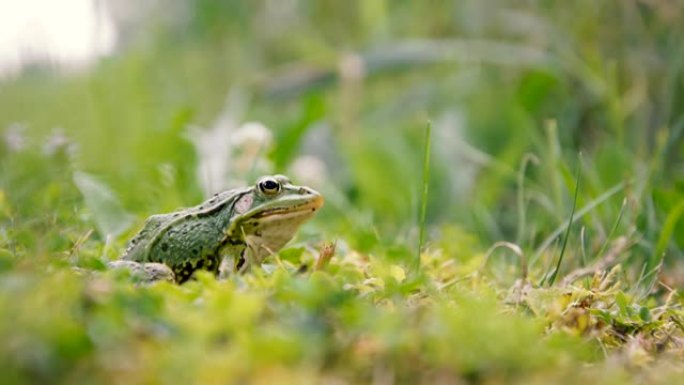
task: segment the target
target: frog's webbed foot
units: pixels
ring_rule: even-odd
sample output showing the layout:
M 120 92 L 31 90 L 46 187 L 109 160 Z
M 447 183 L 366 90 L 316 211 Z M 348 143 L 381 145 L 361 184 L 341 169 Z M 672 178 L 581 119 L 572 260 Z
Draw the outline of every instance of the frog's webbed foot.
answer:
M 133 277 L 143 283 L 150 283 L 161 280 L 171 282 L 175 282 L 175 275 L 171 269 L 167 265 L 160 263 L 143 263 L 126 260 L 115 260 L 107 263 L 107 266 L 111 269 L 128 269 Z

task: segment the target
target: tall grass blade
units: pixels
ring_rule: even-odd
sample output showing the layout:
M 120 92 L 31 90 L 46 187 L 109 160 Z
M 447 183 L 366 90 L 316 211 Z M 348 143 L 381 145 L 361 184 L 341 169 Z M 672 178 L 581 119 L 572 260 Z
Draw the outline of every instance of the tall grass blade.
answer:
M 684 216 L 684 199 L 681 199 L 678 203 L 669 213 L 666 218 L 660 231 L 660 235 L 656 243 L 654 252 L 646 263 L 645 267 L 648 272 L 639 282 L 639 286 L 645 282 L 647 287 L 651 288 L 655 282 L 655 277 L 661 265 L 663 264 L 666 253 L 667 247 L 673 235 L 675 228 L 682 216 Z M 650 289 L 646 292 L 646 293 L 650 292 Z
M 627 200 L 625 197 L 622 204 L 616 220 L 614 224 L 602 245 L 596 255 L 596 258 L 600 258 L 603 254 L 612 237 L 617 229 L 622 219 L 627 204 Z
M 526 220 L 525 201 L 524 188 L 525 174 L 528 164 L 531 163 L 535 165 L 539 165 L 539 159 L 533 154 L 527 152 L 521 161 L 517 177 L 517 198 L 518 220 L 516 242 L 520 246 L 525 234 Z
M 580 209 L 576 213 L 572 221 L 578 220 L 601 204 L 609 199 L 616 194 L 624 189 L 627 182 L 623 181 L 615 185 Z M 568 225 L 573 222 L 567 220 L 557 227 L 541 244 L 530 259 L 530 264 L 533 265 L 538 261 L 542 254 L 556 239 L 560 235 L 561 235 Z
M 419 240 L 416 258 L 414 267 L 414 271 L 418 272 L 420 269 L 421 253 L 425 240 L 425 228 L 427 205 L 429 188 L 430 166 L 431 121 L 428 121 L 426 126 L 424 150 L 423 168 L 423 172 L 421 204 L 419 219 Z
M 564 255 L 567 245 L 575 213 L 578 194 L 579 190 L 581 171 L 582 162 L 580 153 L 577 169 L 576 178 L 576 184 L 575 188 L 572 208 L 565 235 L 561 249 L 557 264 L 548 281 L 549 285 L 553 285 L 559 271 Z

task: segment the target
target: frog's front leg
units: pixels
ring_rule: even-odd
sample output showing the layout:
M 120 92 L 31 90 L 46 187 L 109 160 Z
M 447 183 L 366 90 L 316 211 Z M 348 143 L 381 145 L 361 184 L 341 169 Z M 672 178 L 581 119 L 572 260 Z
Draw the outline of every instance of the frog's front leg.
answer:
M 263 259 L 263 255 L 269 255 L 274 253 L 263 245 L 256 245 L 250 242 L 247 242 L 246 247 L 242 248 L 239 252 L 235 253 L 236 257 L 230 255 L 223 258 L 219 272 L 219 279 L 226 279 L 231 273 L 244 274 L 250 271 L 253 265 L 260 265 Z M 259 254 L 257 250 L 261 250 L 266 254 Z
M 221 259 L 220 266 L 218 270 L 218 279 L 226 279 L 231 275 L 237 273 L 243 274 L 248 270 L 250 263 L 248 249 L 251 247 L 241 238 L 229 238 L 224 242 L 224 246 L 218 251 Z
M 223 257 L 219 268 L 218 279 L 227 279 L 231 275 L 236 273 L 241 274 L 245 273 L 249 269 L 249 265 L 248 260 L 246 254 L 246 249 L 244 249 L 238 253 L 240 254 L 232 255 L 227 255 Z
M 258 242 L 254 242 L 250 237 L 247 237 L 246 242 L 246 246 L 241 254 L 241 257 L 235 260 L 235 270 L 241 274 L 249 271 L 253 265 L 260 266 L 266 256 L 273 254 L 273 252 L 264 245 Z

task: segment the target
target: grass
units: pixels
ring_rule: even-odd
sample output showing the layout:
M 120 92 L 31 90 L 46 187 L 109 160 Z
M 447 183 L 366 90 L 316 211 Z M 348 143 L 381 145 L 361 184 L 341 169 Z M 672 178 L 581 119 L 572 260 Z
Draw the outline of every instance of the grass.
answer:
M 421 197 L 420 213 L 418 250 L 414 270 L 419 272 L 420 268 L 420 257 L 425 243 L 426 219 L 430 177 L 429 175 L 430 167 L 431 129 L 431 122 L 428 121 L 426 128 L 425 137 L 423 168 L 422 194 Z
M 570 213 L 570 216 L 568 220 L 567 230 L 566 230 L 562 245 L 558 257 L 558 261 L 554 269 L 551 271 L 547 281 L 549 285 L 553 285 L 555 281 L 561 266 L 568 242 L 570 236 L 571 228 L 573 221 L 577 202 L 577 198 L 579 190 L 581 173 L 581 161 L 578 163 L 576 177 L 575 187 L 572 206 Z
M 678 383 L 683 370 L 684 314 L 681 295 L 684 248 L 682 142 L 683 8 L 677 3 L 576 2 L 560 4 L 501 4 L 494 2 L 381 3 L 360 1 L 342 5 L 301 0 L 276 9 L 268 2 L 238 3 L 202 1 L 187 4 L 188 13 L 163 19 L 144 14 L 118 53 L 87 72 L 62 74 L 38 68 L 0 84 L 0 380 L 5 383 L 495 383 Z M 163 283 L 140 287 L 125 272 L 105 270 L 105 262 L 116 258 L 147 216 L 195 204 L 220 186 L 252 183 L 255 174 L 279 172 L 323 192 L 327 204 L 284 250 L 251 273 L 221 281 L 205 273 L 182 286 Z M 241 126 L 255 120 L 268 127 L 263 137 Z

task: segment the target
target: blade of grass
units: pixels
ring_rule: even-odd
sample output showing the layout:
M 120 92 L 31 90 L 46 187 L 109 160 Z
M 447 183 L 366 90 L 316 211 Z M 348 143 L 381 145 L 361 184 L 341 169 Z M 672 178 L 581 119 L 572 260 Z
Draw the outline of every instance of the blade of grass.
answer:
M 606 201 L 614 195 L 624 189 L 627 182 L 623 181 L 615 185 L 580 209 L 576 213 L 573 220 L 578 220 L 598 206 Z M 536 263 L 543 253 L 565 229 L 571 221 L 567 220 L 557 227 L 542 243 L 537 249 L 530 260 L 530 264 Z
M 648 273 L 639 280 L 638 284 L 639 286 L 645 283 L 648 288 L 647 293 L 648 293 L 655 283 L 655 279 L 661 265 L 663 264 L 666 253 L 667 247 L 671 239 L 675 229 L 675 227 L 680 219 L 684 214 L 684 199 L 681 199 L 675 207 L 668 214 L 660 231 L 660 235 L 656 243 L 654 252 L 646 263 L 645 266 Z
M 528 164 L 539 165 L 539 159 L 533 154 L 527 152 L 521 161 L 520 167 L 518 171 L 517 182 L 517 197 L 518 221 L 516 243 L 521 246 L 522 242 L 522 239 L 525 233 L 526 219 L 525 203 L 524 188 L 525 174 Z
M 588 261 L 586 250 L 586 247 L 585 234 L 586 229 L 583 225 L 580 230 L 580 246 L 581 266 L 583 267 L 587 265 Z
M 560 212 L 563 204 L 562 199 L 562 184 L 560 175 L 557 171 L 561 165 L 562 161 L 561 156 L 560 141 L 558 135 L 558 130 L 557 121 L 552 119 L 545 122 L 545 127 L 547 138 L 547 146 L 548 152 L 545 156 L 546 163 L 548 162 L 549 180 L 552 191 L 555 208 Z
M 622 203 L 618 216 L 614 224 L 602 245 L 595 257 L 599 257 L 602 256 L 607 246 L 619 225 L 623 216 L 627 203 L 627 199 L 625 198 Z
M 658 264 L 649 271 L 647 271 L 649 261 L 644 262 L 641 272 L 640 276 L 635 285 L 633 286 L 634 290 L 637 294 L 636 300 L 639 301 L 647 297 L 651 292 L 657 280 L 655 278 L 660 271 L 661 270 L 663 261 L 661 260 L 659 264 Z
M 678 223 L 680 219 L 684 214 L 684 199 L 681 199 L 674 208 L 670 210 L 662 227 L 652 259 L 658 261 L 654 265 L 652 262 L 651 266 L 657 265 L 662 259 L 675 229 L 675 227 Z
M 421 253 L 425 239 L 425 226 L 429 185 L 430 157 L 431 127 L 431 121 L 428 121 L 426 126 L 424 150 L 422 190 L 421 205 L 419 219 L 419 240 L 414 270 L 417 273 L 420 269 Z
M 581 171 L 582 160 L 581 159 L 581 152 L 580 154 L 577 168 L 576 179 L 576 184 L 574 194 L 573 203 L 565 235 L 555 270 L 552 273 L 548 281 L 549 285 L 553 285 L 559 271 L 564 255 L 567 245 L 575 213 L 578 194 L 579 190 Z

